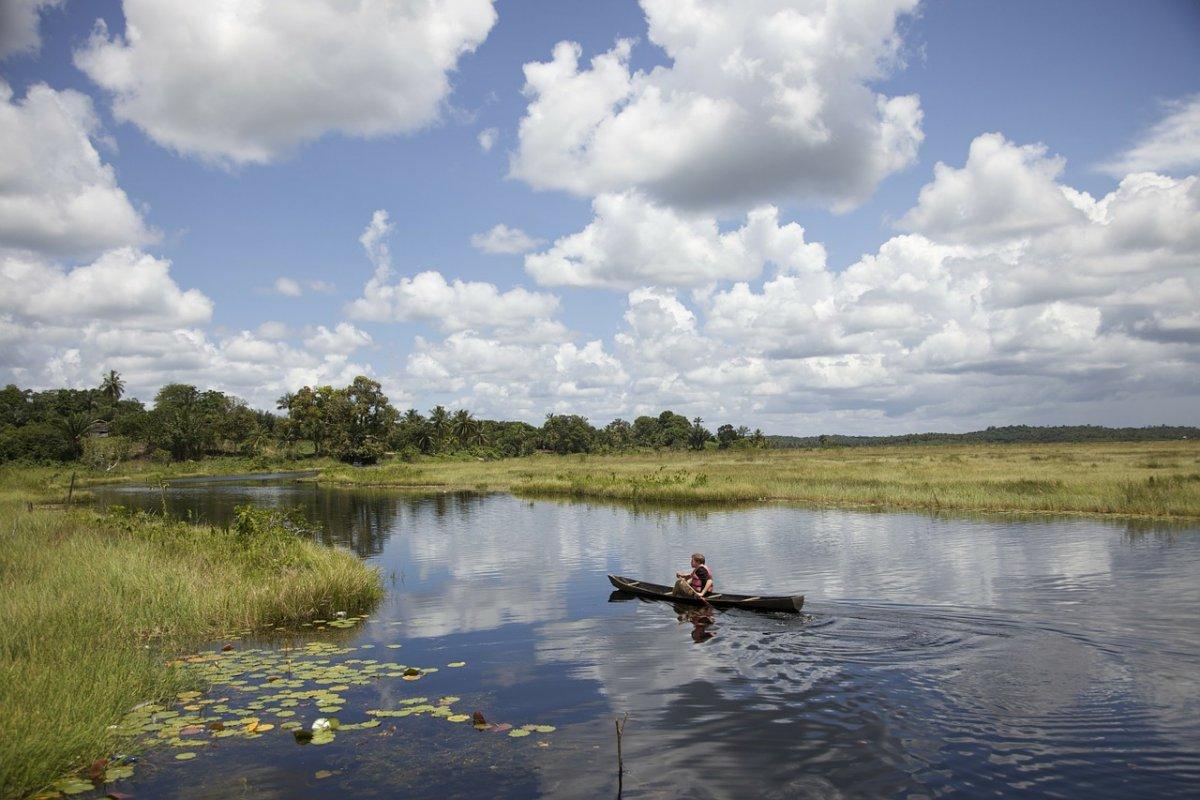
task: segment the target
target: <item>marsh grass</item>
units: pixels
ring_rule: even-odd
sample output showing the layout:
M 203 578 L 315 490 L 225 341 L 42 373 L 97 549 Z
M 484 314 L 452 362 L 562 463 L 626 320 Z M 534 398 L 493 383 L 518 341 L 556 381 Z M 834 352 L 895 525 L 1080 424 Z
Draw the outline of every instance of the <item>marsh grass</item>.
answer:
M 419 490 L 508 491 L 523 495 L 702 504 L 785 501 L 818 506 L 1086 514 L 1165 517 L 1200 517 L 1200 442 L 1190 441 L 1032 445 L 929 445 L 768 451 L 643 453 L 612 456 L 537 456 L 496 461 L 421 461 L 355 469 L 338 465 L 323 470 L 319 480 L 335 484 L 389 486 Z
M 369 609 L 382 594 L 378 573 L 348 552 L 315 544 L 289 530 L 287 521 L 248 512 L 228 529 L 187 525 L 146 515 L 102 515 L 81 509 L 28 508 L 29 497 L 54 498 L 59 488 L 45 485 L 45 475 L 24 476 L 6 470 L 0 505 L 0 703 L 4 712 L 0 741 L 0 796 L 21 796 L 72 770 L 113 752 L 124 744 L 109 728 L 139 701 L 162 699 L 185 687 L 186 676 L 166 664 L 168 657 L 203 640 L 269 626 L 294 624 L 346 611 L 352 614 Z

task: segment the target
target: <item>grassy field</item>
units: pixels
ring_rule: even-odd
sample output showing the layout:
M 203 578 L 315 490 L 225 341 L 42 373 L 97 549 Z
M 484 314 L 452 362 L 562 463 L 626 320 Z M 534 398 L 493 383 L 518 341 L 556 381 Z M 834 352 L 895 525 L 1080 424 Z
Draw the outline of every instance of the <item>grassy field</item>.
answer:
M 183 687 L 184 675 L 166 665 L 166 658 L 204 640 L 258 628 L 304 622 L 342 611 L 352 614 L 370 608 L 382 594 L 378 573 L 349 553 L 317 545 L 293 534 L 267 514 L 247 514 L 228 530 L 187 525 L 144 516 L 103 516 L 84 509 L 49 508 L 30 504 L 62 499 L 63 470 L 0 468 L 0 688 L 0 796 L 22 796 L 122 745 L 107 728 L 139 701 L 162 699 Z
M 1095 514 L 1181 518 L 1200 517 L 1200 441 L 1140 443 L 1025 445 L 920 445 L 829 449 L 672 452 L 611 456 L 537 456 L 496 461 L 449 461 L 391 462 L 368 468 L 333 466 L 322 471 L 319 481 L 337 484 L 405 487 L 413 489 L 503 491 L 526 495 L 685 503 L 786 501 L 817 506 Z

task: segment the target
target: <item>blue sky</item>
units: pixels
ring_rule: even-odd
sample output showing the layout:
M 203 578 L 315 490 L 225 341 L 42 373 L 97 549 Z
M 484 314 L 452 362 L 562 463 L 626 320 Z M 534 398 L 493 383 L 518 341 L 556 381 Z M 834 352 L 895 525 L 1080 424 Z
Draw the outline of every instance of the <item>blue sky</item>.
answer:
M 171 3 L 3 0 L 0 77 L 12 89 L 0 141 L 27 143 L 29 156 L 0 187 L 1 377 L 27 386 L 86 385 L 116 367 L 144 399 L 166 379 L 216 385 L 266 407 L 282 390 L 370 373 L 401 405 L 463 404 L 487 416 L 539 419 L 548 411 L 579 411 L 600 423 L 668 407 L 712 421 L 754 424 L 774 432 L 959 430 L 1004 423 L 1200 423 L 1196 400 L 1199 136 L 1200 8 L 1189 2 L 830 3 L 514 2 L 400 3 L 369 27 L 333 22 L 324 41 L 284 18 L 155 13 Z M 557 74 L 540 91 L 527 88 L 523 65 L 551 61 L 557 42 L 578 42 L 577 78 L 622 38 L 633 42 L 611 62 L 631 81 L 615 101 Z M 27 216 L 104 186 L 116 220 L 103 236 L 73 216 L 42 228 Z M 77 108 L 55 124 L 76 127 L 95 155 L 32 145 L 64 95 L 91 105 L 92 122 Z M 369 287 L 376 266 L 359 240 L 379 209 L 387 213 L 388 277 Z M 525 232 L 526 243 L 489 254 L 471 241 L 499 224 Z M 353 15 L 356 4 L 299 0 L 294 13 Z M 750 229 L 747 215 L 770 205 L 775 213 L 769 247 Z M 888 115 L 874 112 L 871 97 L 912 99 Z M 1174 227 L 1105 237 L 1174 214 Z M 431 19 L 460 38 L 432 45 Z M 27 94 L 41 83 L 50 91 L 40 112 Z M 237 32 L 276 33 L 252 47 Z M 89 40 L 97 18 L 108 25 L 104 38 Z M 443 281 L 405 282 L 428 270 Z M 233 31 L 222 49 L 209 34 Z M 571 139 L 577 122 L 591 138 Z

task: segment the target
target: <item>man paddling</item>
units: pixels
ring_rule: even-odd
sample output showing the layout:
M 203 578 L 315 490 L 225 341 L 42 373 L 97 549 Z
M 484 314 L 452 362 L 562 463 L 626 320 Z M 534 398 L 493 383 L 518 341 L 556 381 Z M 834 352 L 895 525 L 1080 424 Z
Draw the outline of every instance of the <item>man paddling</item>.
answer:
M 691 572 L 677 572 L 674 593 L 679 596 L 694 597 L 704 600 L 705 596 L 712 593 L 713 587 L 712 571 L 705 565 L 705 556 L 701 553 L 694 553 L 691 558 Z

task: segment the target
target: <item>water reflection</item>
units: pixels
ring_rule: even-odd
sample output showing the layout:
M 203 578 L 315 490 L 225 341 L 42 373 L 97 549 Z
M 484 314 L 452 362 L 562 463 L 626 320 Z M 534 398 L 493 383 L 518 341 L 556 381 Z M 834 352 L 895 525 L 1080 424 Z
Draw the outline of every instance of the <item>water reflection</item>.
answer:
M 343 773 L 319 784 L 296 784 L 281 794 L 438 797 L 478 795 L 586 797 L 616 792 L 613 716 L 630 714 L 624 738 L 625 797 L 785 797 L 1057 794 L 1079 796 L 1186 796 L 1200 778 L 1200 542 L 1195 528 L 1085 519 L 940 516 L 755 507 L 750 509 L 653 509 L 459 495 L 413 496 L 381 491 L 339 491 L 302 483 L 170 487 L 165 498 L 169 511 L 221 522 L 237 502 L 301 507 L 323 529 L 323 537 L 373 559 L 391 579 L 390 597 L 353 641 L 359 644 L 399 643 L 407 663 L 469 662 L 466 670 L 442 670 L 421 691 L 452 693 L 497 718 L 545 721 L 561 729 L 545 749 L 436 726 L 395 735 L 421 747 L 398 747 L 396 739 L 362 737 L 346 751 L 272 753 L 307 774 L 334 758 Z M 702 549 L 726 591 L 808 594 L 808 616 L 721 612 L 609 595 L 608 572 L 667 582 L 677 564 Z M 207 785 L 212 791 L 267 796 L 283 781 L 248 743 L 242 769 Z M 388 703 L 413 691 L 393 681 L 364 690 L 363 704 Z M 125 489 L 104 495 L 107 501 L 155 508 L 162 495 Z M 166 784 L 149 783 L 148 795 L 172 793 Z M 437 769 L 451 757 L 455 770 Z

